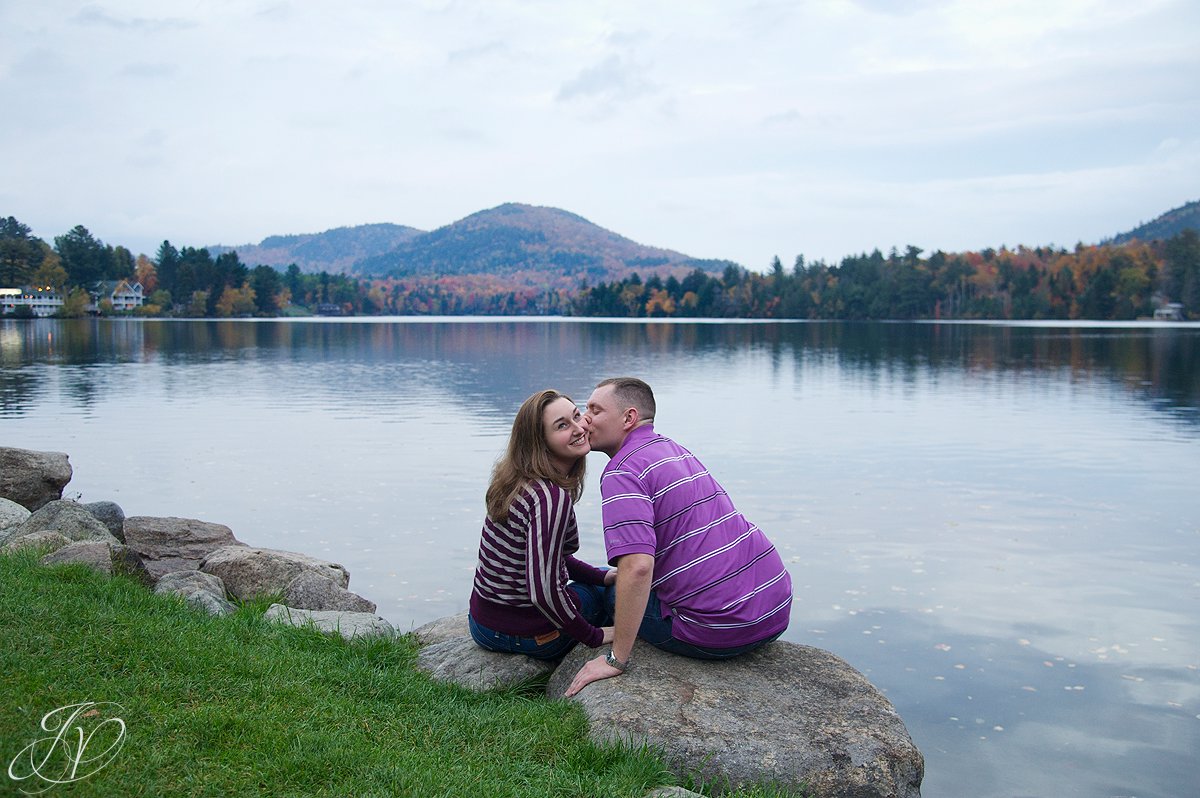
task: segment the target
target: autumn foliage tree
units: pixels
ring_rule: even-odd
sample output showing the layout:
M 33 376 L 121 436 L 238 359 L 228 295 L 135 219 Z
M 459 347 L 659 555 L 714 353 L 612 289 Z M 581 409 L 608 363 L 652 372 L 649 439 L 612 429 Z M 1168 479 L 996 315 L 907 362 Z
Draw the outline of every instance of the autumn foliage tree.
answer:
M 585 288 L 574 299 L 573 312 L 587 316 L 675 316 L 865 320 L 870 319 L 1073 319 L 1128 320 L 1151 316 L 1158 303 L 1181 300 L 1189 313 L 1200 316 L 1200 240 L 1192 230 L 1164 242 L 1079 246 L 1074 250 L 1022 247 L 951 254 L 936 250 L 926 258 L 919 247 L 849 256 L 836 265 L 797 257 L 790 273 L 776 257 L 766 275 L 728 266 L 720 277 L 697 270 L 681 281 L 642 283 L 638 276 Z

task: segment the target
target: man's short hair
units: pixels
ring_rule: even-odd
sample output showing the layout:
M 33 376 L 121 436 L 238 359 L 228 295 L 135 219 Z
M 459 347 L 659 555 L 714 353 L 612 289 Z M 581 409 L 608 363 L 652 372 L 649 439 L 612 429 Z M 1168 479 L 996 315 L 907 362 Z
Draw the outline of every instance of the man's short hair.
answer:
M 639 418 L 644 421 L 650 421 L 654 419 L 656 407 L 653 391 L 647 383 L 640 379 L 633 377 L 617 377 L 606 379 L 597 384 L 596 388 L 605 387 L 610 385 L 614 387 L 614 395 L 619 406 L 617 410 L 622 411 L 632 406 L 638 410 Z

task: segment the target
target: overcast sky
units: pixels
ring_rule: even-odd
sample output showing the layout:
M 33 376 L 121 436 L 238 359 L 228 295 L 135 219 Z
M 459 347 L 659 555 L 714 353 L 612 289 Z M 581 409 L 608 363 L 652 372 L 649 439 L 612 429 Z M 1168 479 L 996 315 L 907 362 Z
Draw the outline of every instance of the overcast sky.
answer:
M 163 238 L 178 246 L 254 243 L 271 234 L 305 233 L 370 222 L 391 222 L 430 230 L 506 201 L 560 207 L 638 242 L 765 269 L 773 257 L 839 260 L 843 255 L 914 244 L 928 251 L 1093 243 L 1200 196 L 1200 4 L 1192 0 L 837 0 L 805 2 L 590 2 L 206 1 L 128 0 L 88 3 L 57 0 L 0 0 L 0 216 L 15 216 L 48 242 L 80 223 L 105 242 L 152 255 Z

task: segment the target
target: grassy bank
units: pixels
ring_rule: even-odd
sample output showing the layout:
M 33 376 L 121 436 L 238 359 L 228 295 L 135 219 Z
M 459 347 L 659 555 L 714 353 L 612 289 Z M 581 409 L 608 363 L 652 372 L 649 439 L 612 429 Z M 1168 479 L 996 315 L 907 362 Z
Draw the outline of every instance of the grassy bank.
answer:
M 121 708 L 104 708 L 125 722 L 125 742 L 109 764 L 74 784 L 51 787 L 48 795 L 95 796 L 374 796 L 638 796 L 672 780 L 651 752 L 596 746 L 585 740 L 585 719 L 577 707 L 517 691 L 481 695 L 432 682 L 414 669 L 415 649 L 407 639 L 350 643 L 318 633 L 273 625 L 260 618 L 264 607 L 246 606 L 230 617 L 213 618 L 190 609 L 178 600 L 156 596 L 128 579 L 102 577 L 80 566 L 41 568 L 32 552 L 0 557 L 0 795 L 47 788 L 35 779 L 16 783 L 8 774 L 10 762 L 36 738 L 52 736 L 38 728 L 46 712 L 83 701 L 114 702 Z M 86 752 L 89 757 L 103 749 L 98 743 Z

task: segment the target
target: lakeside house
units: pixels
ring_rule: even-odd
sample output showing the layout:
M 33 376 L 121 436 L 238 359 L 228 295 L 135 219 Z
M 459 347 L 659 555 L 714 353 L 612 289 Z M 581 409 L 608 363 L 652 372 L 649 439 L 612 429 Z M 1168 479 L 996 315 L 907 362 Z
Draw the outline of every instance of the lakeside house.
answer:
M 60 293 L 49 287 L 40 287 L 24 286 L 19 288 L 0 288 L 0 312 L 7 314 L 15 313 L 18 307 L 29 307 L 32 311 L 33 315 L 39 317 L 47 317 L 56 314 L 64 303 Z
M 1153 318 L 1157 321 L 1184 321 L 1183 308 L 1183 303 L 1172 302 L 1164 304 L 1155 310 Z
M 132 310 L 143 305 L 144 301 L 144 290 L 140 282 L 128 280 L 98 282 L 90 292 L 92 302 L 88 308 L 88 312 L 98 312 L 99 304 L 106 299 L 112 304 L 113 310 L 119 312 Z

